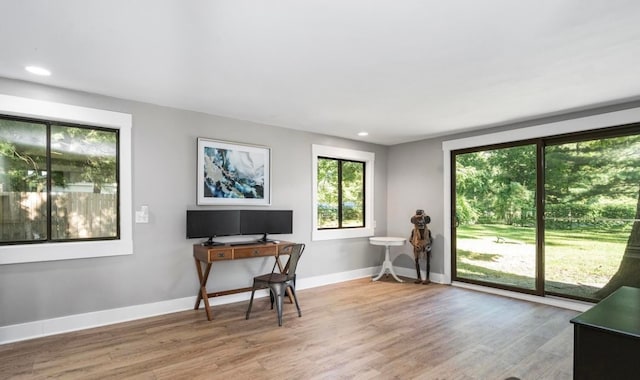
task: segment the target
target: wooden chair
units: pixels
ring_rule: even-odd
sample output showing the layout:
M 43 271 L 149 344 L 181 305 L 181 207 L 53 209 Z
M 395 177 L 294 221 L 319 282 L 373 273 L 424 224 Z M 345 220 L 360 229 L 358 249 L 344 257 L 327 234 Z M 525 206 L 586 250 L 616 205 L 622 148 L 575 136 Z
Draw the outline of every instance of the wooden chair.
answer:
M 279 326 L 282 326 L 282 312 L 284 297 L 289 288 L 300 318 L 301 312 L 295 292 L 296 268 L 305 246 L 304 244 L 293 244 L 281 248 L 279 255 L 289 255 L 289 258 L 283 270 L 283 273 L 275 273 L 277 260 L 271 272 L 271 273 L 254 277 L 250 302 L 246 314 L 246 319 L 249 319 L 252 307 L 255 291 L 258 289 L 268 288 L 270 293 L 271 307 L 272 310 L 275 302 L 276 306 L 278 322 Z

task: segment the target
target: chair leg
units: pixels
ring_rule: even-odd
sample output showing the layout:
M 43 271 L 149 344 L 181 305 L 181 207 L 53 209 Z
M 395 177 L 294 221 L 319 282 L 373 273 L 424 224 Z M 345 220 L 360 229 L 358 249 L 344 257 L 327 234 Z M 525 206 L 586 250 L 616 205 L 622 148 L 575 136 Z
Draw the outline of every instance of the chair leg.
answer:
M 274 295 L 276 306 L 278 325 L 282 327 L 283 300 L 284 298 L 284 290 L 287 288 L 282 284 L 271 284 L 271 290 Z
M 269 292 L 270 300 L 271 309 L 272 311 L 274 307 L 275 295 L 272 287 L 269 288 Z
M 294 287 L 288 287 L 291 289 L 291 293 L 292 293 L 295 304 L 296 307 L 298 312 L 298 316 L 301 317 L 301 309 L 300 309 L 296 294 L 295 295 L 295 291 Z
M 256 291 L 255 287 L 253 287 L 251 295 L 250 301 L 247 312 L 246 313 L 246 318 L 248 321 L 252 307 L 253 299 L 254 299 L 255 289 Z

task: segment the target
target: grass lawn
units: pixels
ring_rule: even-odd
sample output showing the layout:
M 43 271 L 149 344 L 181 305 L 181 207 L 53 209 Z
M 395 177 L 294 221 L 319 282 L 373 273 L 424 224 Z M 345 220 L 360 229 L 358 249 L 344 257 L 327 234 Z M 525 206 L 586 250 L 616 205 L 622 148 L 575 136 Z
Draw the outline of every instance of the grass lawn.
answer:
M 547 230 L 545 236 L 545 291 L 595 299 L 593 293 L 606 284 L 618 268 L 631 230 L 631 225 L 625 228 L 605 230 L 586 229 L 574 230 Z M 485 224 L 460 226 L 457 230 L 457 242 L 458 256 L 456 264 L 459 277 L 517 286 L 531 289 L 535 289 L 535 228 Z

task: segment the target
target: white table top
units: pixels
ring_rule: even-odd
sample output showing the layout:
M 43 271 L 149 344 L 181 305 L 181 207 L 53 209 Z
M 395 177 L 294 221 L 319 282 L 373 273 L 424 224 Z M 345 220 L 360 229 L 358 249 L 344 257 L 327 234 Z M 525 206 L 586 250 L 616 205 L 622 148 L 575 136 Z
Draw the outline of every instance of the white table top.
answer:
M 370 237 L 369 240 L 370 240 L 370 244 L 375 245 L 396 246 L 400 246 L 404 245 L 406 240 L 405 238 L 397 237 Z

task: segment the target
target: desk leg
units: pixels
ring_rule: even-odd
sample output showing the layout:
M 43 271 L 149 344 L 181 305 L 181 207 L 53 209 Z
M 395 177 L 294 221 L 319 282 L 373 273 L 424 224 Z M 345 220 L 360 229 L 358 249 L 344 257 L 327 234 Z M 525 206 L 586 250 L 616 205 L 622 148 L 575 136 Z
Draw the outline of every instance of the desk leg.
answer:
M 207 263 L 203 274 L 202 266 L 199 260 L 195 259 L 195 261 L 198 277 L 200 281 L 200 287 L 195 305 L 193 310 L 198 310 L 201 300 L 203 300 L 206 314 L 209 321 L 213 319 L 207 292 L 206 285 L 208 278 L 212 265 L 211 263 Z
M 372 281 L 376 281 L 380 279 L 387 271 L 391 274 L 396 281 L 401 282 L 405 282 L 399 278 L 398 278 L 393 269 L 392 262 L 390 259 L 390 246 L 385 246 L 385 258 L 383 262 L 381 270 L 377 277 L 373 278 Z

